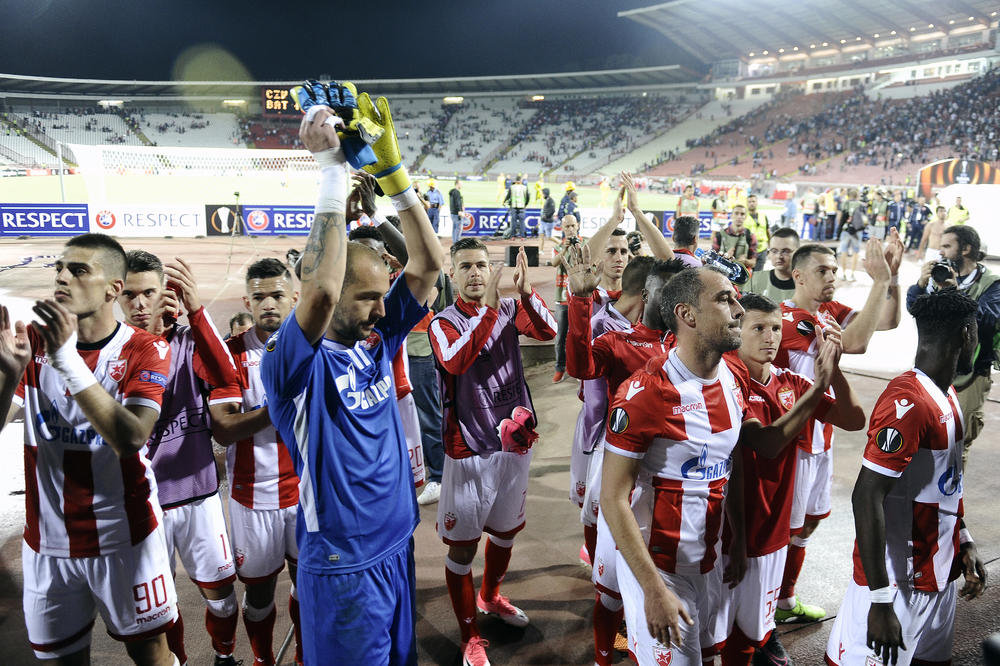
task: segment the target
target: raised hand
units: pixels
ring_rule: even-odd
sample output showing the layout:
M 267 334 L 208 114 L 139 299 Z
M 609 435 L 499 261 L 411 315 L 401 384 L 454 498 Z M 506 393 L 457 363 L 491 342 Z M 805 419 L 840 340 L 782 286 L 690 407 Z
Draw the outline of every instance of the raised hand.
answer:
M 491 274 L 486 284 L 484 299 L 484 304 L 489 307 L 496 309 L 499 303 L 499 284 L 504 268 L 500 262 L 492 266 Z
M 867 241 L 863 263 L 864 267 L 869 276 L 875 281 L 888 281 L 891 275 L 890 268 L 882 247 L 881 241 L 875 238 L 872 238 Z
M 340 148 L 340 141 L 336 129 L 338 122 L 342 122 L 332 111 L 328 106 L 319 108 L 312 116 L 308 115 L 304 116 L 300 124 L 299 136 L 302 143 L 311 153 L 316 154 L 326 150 Z
M 620 224 L 624 219 L 624 209 L 622 200 L 626 190 L 624 185 L 618 190 L 613 203 L 611 217 L 615 222 L 616 224 Z
M 522 298 L 530 297 L 532 290 L 531 284 L 527 277 L 528 264 L 524 246 L 521 246 L 517 256 L 515 271 L 513 276 L 514 284 Z
M 370 218 L 374 218 L 377 210 L 376 201 L 376 189 L 377 181 L 371 174 L 361 171 L 353 174 L 352 179 L 355 185 L 352 195 L 355 191 L 359 193 L 360 205 L 362 212 Z
M 335 114 L 335 119 L 324 117 L 322 122 L 335 128 L 346 159 L 356 170 L 376 162 L 375 154 L 370 146 L 381 136 L 382 130 L 359 112 L 357 90 L 353 83 L 347 81 L 323 83 L 315 80 L 307 80 L 304 85 L 293 88 L 291 93 L 308 121 L 318 117 L 319 109 L 330 110 Z
M 599 284 L 602 274 L 602 262 L 592 263 L 589 246 L 585 245 L 574 245 L 569 248 L 564 257 L 570 290 L 573 295 L 581 297 L 590 296 Z
M 164 266 L 164 273 L 167 278 L 165 293 L 172 291 L 176 292 L 186 311 L 190 314 L 198 311 L 202 306 L 198 291 L 197 282 L 189 265 L 179 257 L 175 257 L 175 263 L 169 263 Z
M 898 270 L 905 252 L 904 245 L 898 231 L 895 227 L 891 229 L 885 252 L 885 258 L 889 267 L 891 276 L 898 275 Z
M 630 209 L 634 209 L 639 207 L 639 205 L 637 189 L 633 180 L 631 173 L 624 171 L 619 176 L 627 196 L 627 207 Z
M 147 331 L 154 335 L 163 335 L 165 331 L 174 325 L 181 312 L 180 304 L 176 292 L 170 289 L 165 289 L 161 291 L 160 301 L 157 305 L 157 309 L 150 321 L 150 327 Z
M 839 362 L 840 352 L 839 345 L 831 340 L 824 338 L 819 345 L 819 351 L 816 358 L 814 370 L 814 384 L 820 391 L 826 391 L 829 387 L 831 383 Z
M 0 382 L 19 382 L 31 357 L 31 351 L 26 325 L 21 321 L 16 321 L 12 330 L 9 312 L 6 307 L 0 305 Z
M 32 323 L 31 326 L 41 335 L 45 345 L 46 354 L 51 357 L 72 337 L 76 335 L 78 329 L 77 316 L 53 299 L 44 299 L 36 302 L 32 309 L 42 322 L 42 324 Z

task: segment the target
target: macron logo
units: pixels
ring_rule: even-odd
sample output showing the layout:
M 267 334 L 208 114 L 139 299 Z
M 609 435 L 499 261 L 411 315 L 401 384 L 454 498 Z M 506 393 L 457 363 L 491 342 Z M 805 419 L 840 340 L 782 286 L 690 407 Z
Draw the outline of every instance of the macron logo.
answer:
M 902 419 L 905 414 L 915 406 L 915 403 L 911 403 L 905 398 L 894 401 L 895 411 L 897 420 Z
M 633 380 L 627 387 L 626 396 L 626 400 L 630 400 L 636 395 L 646 388 L 637 380 Z
M 169 349 L 169 344 L 164 341 L 155 341 L 153 345 L 157 352 L 161 360 L 164 360 Z
M 679 415 L 691 411 L 704 409 L 704 404 L 700 401 L 698 402 L 685 404 L 673 407 L 673 415 Z

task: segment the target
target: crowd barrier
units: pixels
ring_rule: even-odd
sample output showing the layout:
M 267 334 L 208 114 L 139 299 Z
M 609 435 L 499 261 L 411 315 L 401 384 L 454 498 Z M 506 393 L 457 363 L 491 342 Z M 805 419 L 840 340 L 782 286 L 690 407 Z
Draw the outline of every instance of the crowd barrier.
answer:
M 16 204 L 0 204 L 0 237 L 35 236 L 71 236 L 89 232 L 98 232 L 126 238 L 225 236 L 233 233 L 258 236 L 307 236 L 312 223 L 314 206 L 282 205 L 224 205 L 220 204 L 179 206 L 158 205 Z M 499 207 L 472 207 L 466 209 L 462 231 L 463 236 L 489 237 L 497 234 L 508 222 L 508 209 Z M 596 208 L 581 208 L 579 212 L 582 236 L 589 236 L 608 220 L 609 210 Z M 654 211 L 646 212 L 657 219 L 665 236 L 673 236 L 674 211 Z M 535 235 L 539 225 L 540 209 L 528 208 L 525 217 L 527 235 Z M 709 238 L 711 231 L 711 212 L 699 214 L 701 238 Z M 442 210 L 438 232 L 443 236 L 450 237 L 452 221 L 448 212 Z M 635 228 L 635 219 L 628 212 L 622 225 L 627 231 Z

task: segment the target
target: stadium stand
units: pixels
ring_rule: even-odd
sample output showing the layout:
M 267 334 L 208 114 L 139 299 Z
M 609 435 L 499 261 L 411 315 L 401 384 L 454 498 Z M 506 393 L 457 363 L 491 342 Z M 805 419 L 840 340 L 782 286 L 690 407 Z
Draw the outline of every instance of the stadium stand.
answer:
M 146 136 L 156 145 L 167 146 L 232 147 L 239 137 L 239 125 L 237 117 L 231 113 L 148 113 L 140 115 L 140 124 Z
M 504 148 L 509 147 L 514 136 L 537 113 L 538 109 L 521 107 L 517 97 L 478 97 L 466 99 L 461 105 L 456 105 L 454 114 L 444 129 L 439 143 L 430 148 L 421 166 L 425 170 L 432 173 L 471 173 L 482 172 L 487 164 L 500 155 Z M 537 171 L 539 165 L 535 164 L 529 171 Z
M 114 113 L 98 111 L 91 109 L 77 109 L 69 112 L 57 112 L 34 110 L 29 113 L 11 113 L 12 117 L 20 121 L 22 125 L 30 127 L 34 136 L 44 135 L 57 142 L 96 145 L 107 144 L 142 145 L 142 141 L 133 133 L 122 117 Z

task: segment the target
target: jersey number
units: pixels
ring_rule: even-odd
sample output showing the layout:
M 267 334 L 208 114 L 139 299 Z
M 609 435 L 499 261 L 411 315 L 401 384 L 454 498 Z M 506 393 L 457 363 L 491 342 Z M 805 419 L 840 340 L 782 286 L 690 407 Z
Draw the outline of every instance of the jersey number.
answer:
M 154 607 L 160 607 L 167 603 L 168 599 L 165 583 L 165 579 L 163 573 L 148 583 L 142 583 L 133 587 L 134 600 L 137 602 L 136 613 L 140 615 L 147 613 Z

